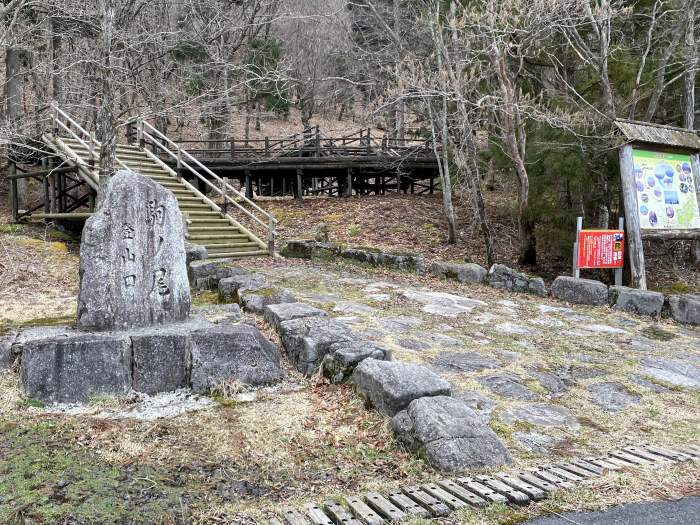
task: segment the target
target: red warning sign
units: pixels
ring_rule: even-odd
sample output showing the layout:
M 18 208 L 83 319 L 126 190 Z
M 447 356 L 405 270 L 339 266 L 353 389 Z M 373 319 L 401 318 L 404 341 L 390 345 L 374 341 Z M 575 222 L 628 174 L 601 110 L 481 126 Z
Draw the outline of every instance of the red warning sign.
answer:
M 624 230 L 581 230 L 578 234 L 578 268 L 582 269 L 587 268 L 622 268 L 624 264 Z

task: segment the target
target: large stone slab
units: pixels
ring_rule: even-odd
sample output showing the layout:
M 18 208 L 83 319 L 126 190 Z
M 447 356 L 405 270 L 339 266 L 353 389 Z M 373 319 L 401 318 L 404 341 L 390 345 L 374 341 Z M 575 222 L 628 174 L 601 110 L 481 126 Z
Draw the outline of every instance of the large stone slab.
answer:
M 694 389 L 700 388 L 700 367 L 694 365 L 685 360 L 655 357 L 645 358 L 642 362 L 642 374 L 650 377 L 655 380 L 678 387 Z
M 626 408 L 630 405 L 639 403 L 640 398 L 627 390 L 621 383 L 613 382 L 603 382 L 589 385 L 588 387 L 593 403 L 608 412 L 618 412 Z
M 78 301 L 77 328 L 88 331 L 101 331 L 125 329 L 180 321 L 187 318 L 190 306 L 190 291 L 187 275 L 182 219 L 175 197 L 169 190 L 148 178 L 129 171 L 119 171 L 111 179 L 101 208 L 87 220 L 82 236 L 80 259 L 80 291 Z
M 455 317 L 458 315 L 471 312 L 478 307 L 487 306 L 487 303 L 482 301 L 448 293 L 410 289 L 402 292 L 403 296 L 409 299 L 423 304 L 422 310 L 428 313 L 438 315 L 449 317 Z
M 243 324 L 239 325 L 219 325 L 215 327 L 194 331 L 191 336 L 192 351 L 191 386 L 193 391 L 199 393 L 208 393 L 224 384 L 241 384 L 255 386 L 273 383 L 283 378 L 280 362 L 280 354 L 273 344 L 269 341 L 253 326 Z
M 603 305 L 608 303 L 608 286 L 601 282 L 596 280 L 575 278 L 567 276 L 559 276 L 553 282 L 551 288 L 551 293 L 554 298 L 571 303 L 590 305 Z
M 500 418 L 505 422 L 512 425 L 518 422 L 523 422 L 538 426 L 578 429 L 580 426 L 577 420 L 569 410 L 560 406 L 539 403 L 509 408 L 500 413 Z
M 491 267 L 487 276 L 487 281 L 489 285 L 495 288 L 509 291 L 531 293 L 542 297 L 546 295 L 546 291 L 544 282 L 542 278 L 530 276 L 501 264 L 496 264 Z
M 694 294 L 684 294 L 680 295 L 671 295 L 668 300 L 671 317 L 676 321 L 680 323 L 695 325 L 700 325 L 700 295 Z
M 324 311 L 304 303 L 283 303 L 267 305 L 264 309 L 264 319 L 279 333 L 282 322 L 309 317 L 327 317 L 327 313 Z
M 448 396 L 452 393 L 450 384 L 425 367 L 418 365 L 372 359 L 365 359 L 357 367 L 353 373 L 351 380 L 357 390 L 369 404 L 385 414 L 392 416 L 408 407 L 411 401 L 422 397 L 435 396 Z
M 431 273 L 436 277 L 454 280 L 463 283 L 473 283 L 478 284 L 484 281 L 488 273 L 486 269 L 479 265 L 474 263 L 464 263 L 462 264 L 436 261 L 431 264 Z
M 104 395 L 119 396 L 126 395 L 131 389 L 131 349 L 129 336 L 124 335 L 92 334 L 67 331 L 46 330 L 46 337 L 41 337 L 41 330 L 36 330 L 24 337 L 21 343 L 21 382 L 25 395 L 49 403 L 87 401 L 90 397 Z
M 460 400 L 444 396 L 418 398 L 411 402 L 406 410 L 401 411 L 392 418 L 391 427 L 398 441 L 408 448 L 427 460 L 437 470 L 448 473 L 457 473 L 469 469 L 500 466 L 511 462 L 510 456 L 504 445 L 489 427 L 484 418 Z
M 307 316 L 280 322 L 278 328 L 283 345 L 290 359 L 301 373 L 310 376 L 317 370 L 325 356 L 332 351 L 333 345 L 343 343 L 356 343 L 358 338 L 346 324 L 330 319 L 325 316 Z
M 488 387 L 493 392 L 506 398 L 521 400 L 534 400 L 538 398 L 537 394 L 525 386 L 517 375 L 510 373 L 505 373 L 501 374 L 494 374 L 480 378 L 479 382 Z
M 664 303 L 664 296 L 662 293 L 645 290 L 641 290 L 622 286 L 611 286 L 609 289 L 609 303 L 616 309 L 640 315 L 653 316 L 657 316 L 661 313 Z
M 470 372 L 474 372 L 487 369 L 500 368 L 501 364 L 496 359 L 474 352 L 440 352 L 432 361 L 433 366 L 441 371 L 453 373 Z
M 391 351 L 371 342 L 361 340 L 336 343 L 331 345 L 328 352 L 323 359 L 322 366 L 323 375 L 332 383 L 336 384 L 346 382 L 351 376 L 357 365 L 365 359 L 370 358 L 381 360 L 391 360 Z

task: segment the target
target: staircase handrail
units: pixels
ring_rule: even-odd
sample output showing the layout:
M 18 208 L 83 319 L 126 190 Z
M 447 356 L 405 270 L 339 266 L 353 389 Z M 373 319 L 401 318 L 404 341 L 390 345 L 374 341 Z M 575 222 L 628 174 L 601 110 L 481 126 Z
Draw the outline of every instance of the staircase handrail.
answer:
M 59 126 L 88 150 L 91 162 L 94 162 L 95 152 L 101 150 L 101 143 L 95 138 L 94 134 L 89 133 L 66 112 L 61 109 L 55 102 L 51 102 L 51 107 L 54 113 L 53 121 L 54 125 L 53 132 L 57 134 Z M 59 117 L 62 117 L 78 130 L 89 142 L 85 142 L 81 136 L 74 132 L 70 127 L 63 123 Z M 127 170 L 130 168 L 115 155 L 115 160 L 120 167 Z M 92 170 L 94 166 L 86 163 L 76 154 L 76 161 L 81 164 L 86 165 Z M 92 174 L 96 180 L 99 180 L 99 172 Z
M 271 245 L 274 246 L 275 228 L 278 221 L 274 216 L 263 209 L 239 191 L 226 182 L 189 153 L 166 136 L 142 118 L 136 117 L 137 133 L 140 138 L 148 138 L 151 142 L 176 160 L 178 166 L 187 169 L 196 177 L 211 188 L 227 202 L 232 204 L 246 215 L 264 228 L 268 233 Z M 240 204 L 239 200 L 229 197 L 229 191 L 239 199 L 250 206 L 265 218 L 266 222 Z M 187 162 L 183 158 L 187 159 L 219 183 L 218 187 Z M 163 142 L 172 147 L 174 151 L 164 145 Z

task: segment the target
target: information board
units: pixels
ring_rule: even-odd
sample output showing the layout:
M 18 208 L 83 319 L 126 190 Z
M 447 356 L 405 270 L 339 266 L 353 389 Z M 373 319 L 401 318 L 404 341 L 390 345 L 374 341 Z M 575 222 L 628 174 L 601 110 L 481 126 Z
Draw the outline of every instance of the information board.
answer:
M 675 230 L 700 228 L 700 213 L 693 174 L 691 156 L 686 154 L 667 153 L 633 149 L 634 174 L 637 194 L 637 202 L 641 229 Z
M 577 265 L 579 269 L 606 268 L 622 268 L 624 264 L 624 230 L 582 230 L 578 232 L 578 248 Z

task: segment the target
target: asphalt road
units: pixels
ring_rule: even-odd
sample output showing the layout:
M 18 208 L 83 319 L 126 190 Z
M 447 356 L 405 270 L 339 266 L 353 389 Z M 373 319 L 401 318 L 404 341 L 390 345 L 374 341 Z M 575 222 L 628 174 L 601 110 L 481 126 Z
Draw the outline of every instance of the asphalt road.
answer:
M 609 510 L 584 513 L 567 513 L 563 515 L 543 518 L 528 521 L 523 525 L 660 525 L 700 525 L 700 497 L 692 496 L 675 501 L 644 503 L 634 503 L 608 509 Z

